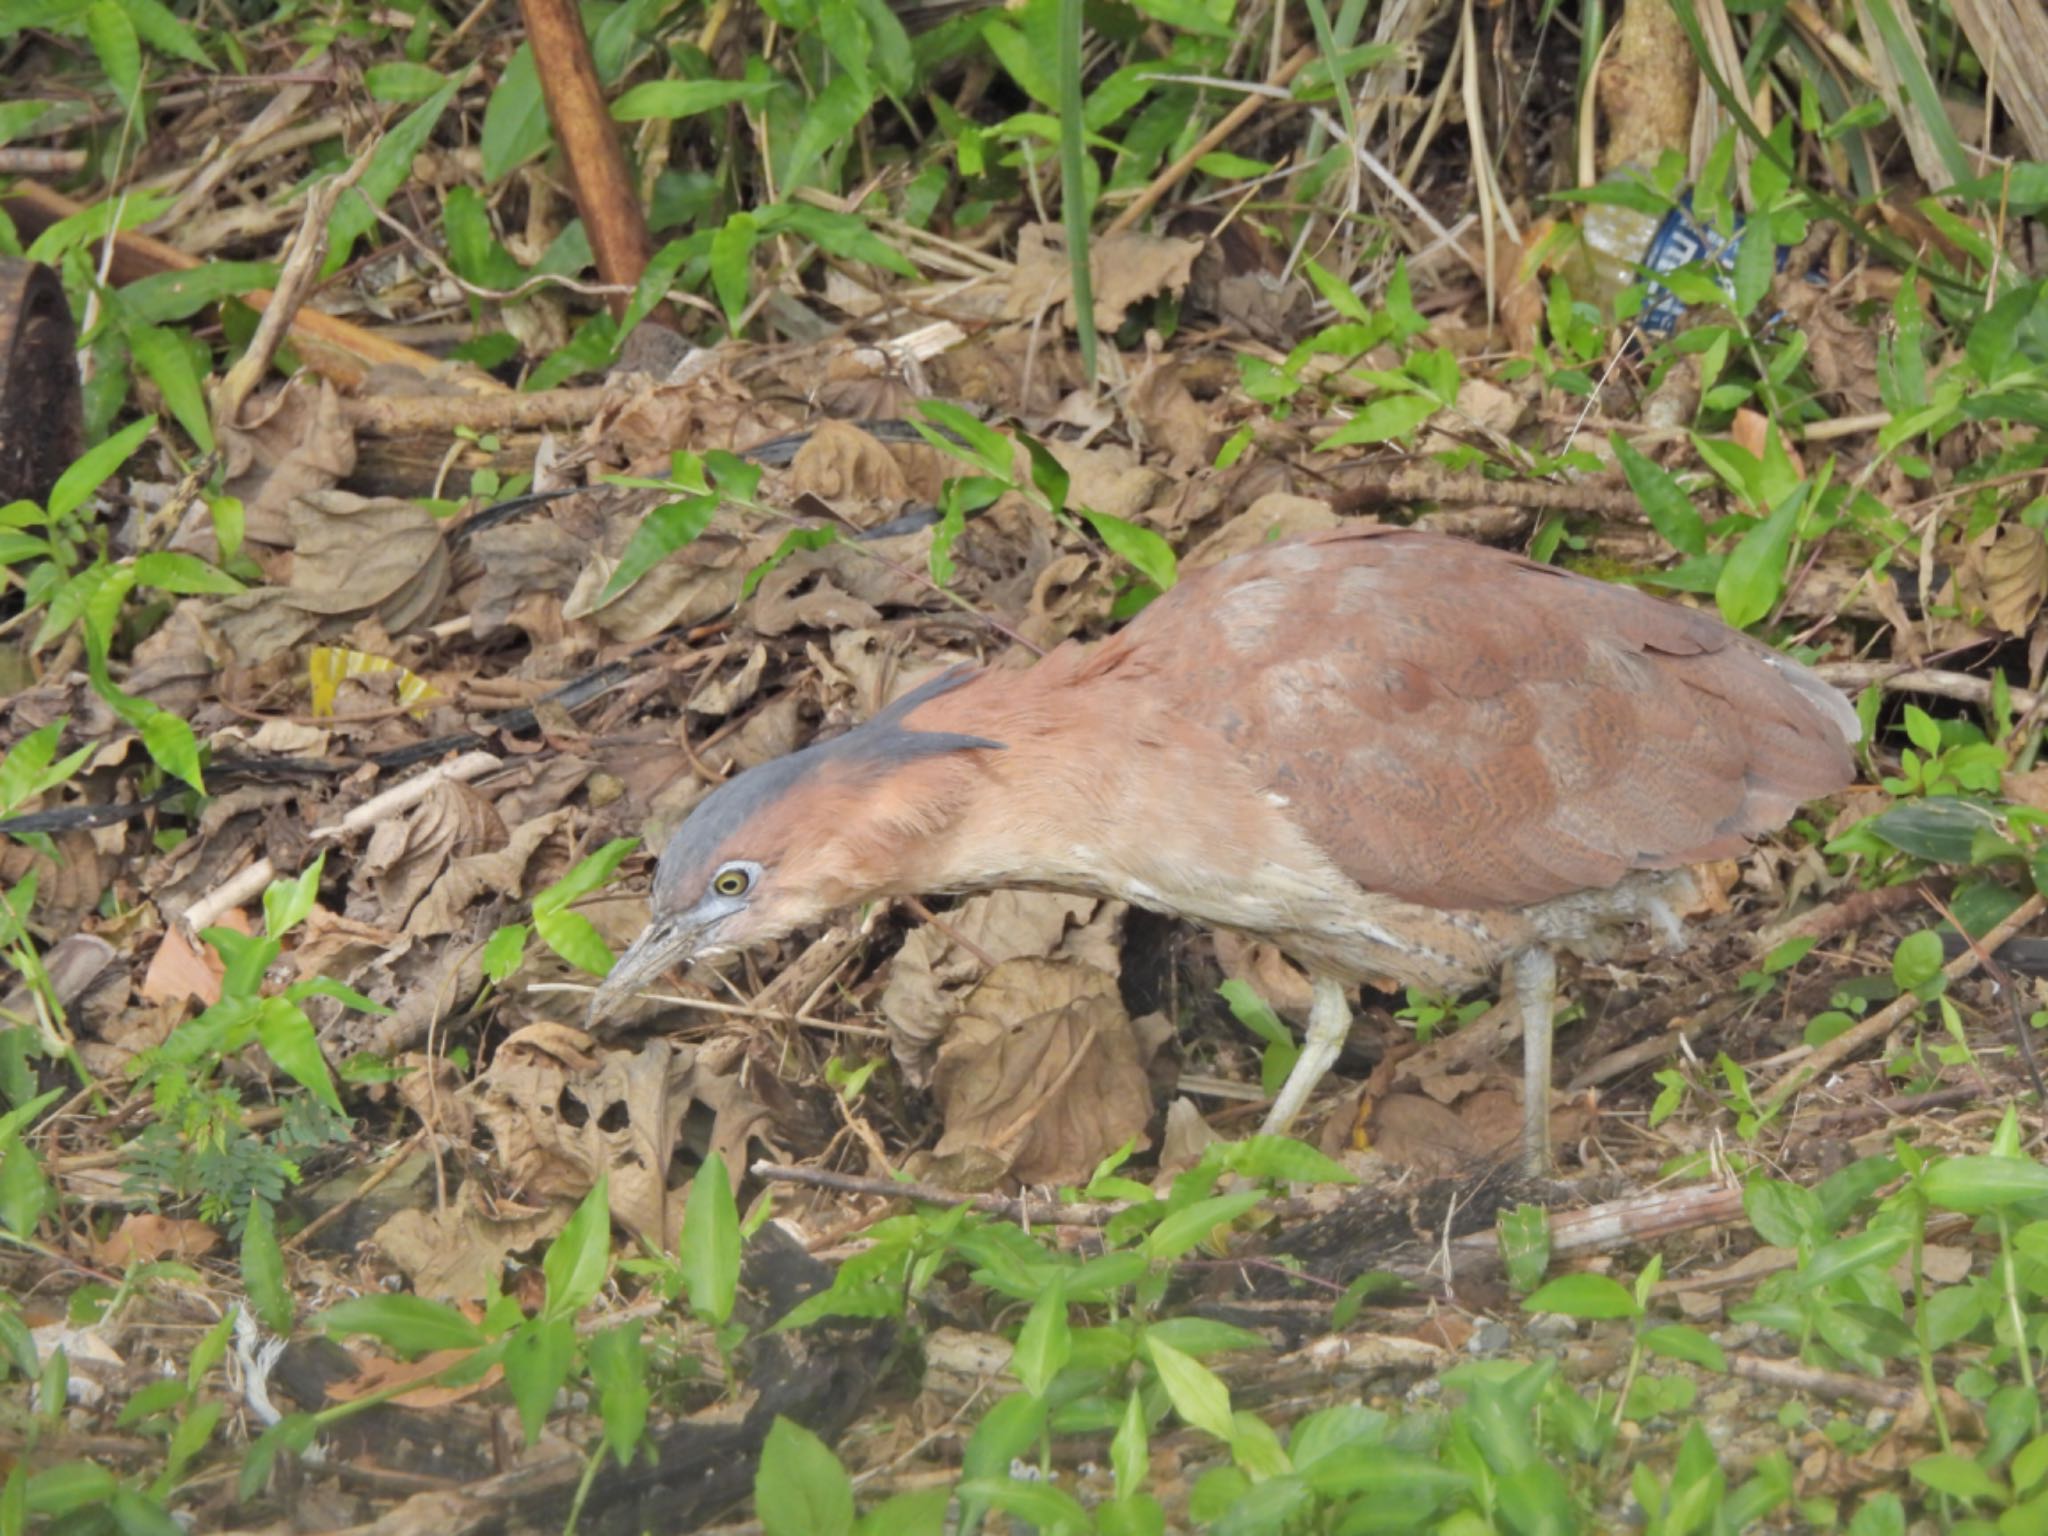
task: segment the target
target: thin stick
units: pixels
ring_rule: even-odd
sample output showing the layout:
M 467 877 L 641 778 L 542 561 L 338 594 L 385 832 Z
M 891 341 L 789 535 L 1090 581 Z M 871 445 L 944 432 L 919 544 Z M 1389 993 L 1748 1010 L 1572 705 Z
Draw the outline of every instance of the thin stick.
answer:
M 1143 220 L 1158 202 L 1193 170 L 1198 161 L 1221 145 L 1270 98 L 1257 94 L 1246 96 L 1182 156 L 1165 169 L 1109 224 L 1104 237 L 1125 233 Z M 1304 45 L 1279 66 L 1266 83 L 1271 86 L 1286 86 L 1316 56 L 1313 45 Z
M 1767 1114 L 1779 1108 L 1795 1091 L 1823 1075 L 1868 1044 L 1883 1037 L 1921 1004 L 1917 995 L 1908 993 L 1877 1013 L 1812 1050 L 1797 1062 L 1763 1098 L 1762 1107 Z M 1980 955 L 1992 953 L 2039 918 L 2048 904 L 2037 894 L 2022 904 L 1979 942 L 1942 967 L 1949 981 L 1958 980 L 1977 969 Z

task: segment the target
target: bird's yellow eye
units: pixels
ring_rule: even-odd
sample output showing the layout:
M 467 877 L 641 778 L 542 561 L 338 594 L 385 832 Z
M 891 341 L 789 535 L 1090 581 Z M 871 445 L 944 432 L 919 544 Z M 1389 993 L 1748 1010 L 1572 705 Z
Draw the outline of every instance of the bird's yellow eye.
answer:
M 752 879 L 746 871 L 735 868 L 721 871 L 713 879 L 712 888 L 715 893 L 724 897 L 736 897 L 746 894 Z

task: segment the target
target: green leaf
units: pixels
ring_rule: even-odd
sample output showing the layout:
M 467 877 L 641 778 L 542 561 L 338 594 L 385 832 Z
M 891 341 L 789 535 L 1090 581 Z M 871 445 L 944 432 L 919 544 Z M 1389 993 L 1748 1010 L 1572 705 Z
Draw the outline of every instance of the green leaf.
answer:
M 114 474 L 141 445 L 156 427 L 156 417 L 146 416 L 82 454 L 58 479 L 48 499 L 48 510 L 53 517 L 61 518 L 75 511 Z M 112 0 L 99 0 L 110 5 Z
M 213 62 L 188 26 L 158 0 L 120 0 L 121 6 L 140 38 L 150 46 L 165 54 L 180 58 L 202 69 L 213 69 Z
M 783 156 L 778 184 L 784 196 L 807 183 L 819 162 L 835 148 L 850 141 L 858 124 L 875 100 L 869 86 L 848 73 L 835 76 L 809 104 L 801 118 L 797 134 Z
M 1727 1367 L 1726 1356 L 1721 1346 L 1709 1336 L 1690 1326 L 1673 1324 L 1646 1329 L 1640 1340 L 1649 1352 L 1668 1358 L 1685 1361 L 1717 1373 L 1726 1373 Z
M 1642 502 L 1646 516 L 1660 535 L 1677 551 L 1695 558 L 1707 554 L 1707 539 L 1704 521 L 1673 475 L 1640 452 L 1621 432 L 1612 433 L 1609 441 L 1633 493 Z
M 1746 317 L 1754 314 L 1758 306 L 1768 294 L 1776 269 L 1776 251 L 1768 223 L 1753 221 L 1739 234 L 1740 243 L 1736 251 L 1732 279 L 1735 313 Z
M 945 1536 L 948 1529 L 947 1517 L 953 1496 L 951 1488 L 940 1486 L 894 1495 L 875 1506 L 858 1521 L 856 1529 L 860 1536 Z
M 662 504 L 648 513 L 629 539 L 618 564 L 605 587 L 602 600 L 608 602 L 630 588 L 650 570 L 669 555 L 693 543 L 712 523 L 722 502 L 715 494 Z
M 1294 1036 L 1268 1002 L 1244 981 L 1232 979 L 1221 984 L 1217 990 L 1239 1023 L 1268 1043 L 1269 1049 L 1261 1054 L 1261 1087 L 1269 1097 L 1277 1094 L 1299 1057 L 1300 1047 Z
M 1807 484 L 1803 482 L 1777 504 L 1765 519 L 1750 529 L 1729 555 L 1715 589 L 1716 601 L 1725 622 L 1735 629 L 1744 629 L 1766 616 L 1781 596 L 1792 537 L 1807 496 Z
M 278 941 L 310 916 L 318 902 L 318 887 L 324 871 L 324 850 L 296 877 L 275 880 L 264 890 L 265 936 Z
M 1865 46 L 1880 45 L 1894 77 L 1903 85 L 1907 104 L 1902 108 L 1915 119 L 1934 147 L 1951 182 L 1964 180 L 1971 173 L 1971 157 L 1962 145 L 1946 112 L 1942 92 L 1929 74 L 1918 25 L 1910 15 L 1902 15 L 1890 0 L 1862 0 L 1858 13 L 1868 19 L 1876 34 Z
M 1998 818 L 1986 808 L 1950 795 L 1904 801 L 1860 824 L 1900 851 L 1938 863 L 1970 864 L 1975 838 L 1982 832 L 1998 832 Z
M 0 1155 L 0 1226 L 19 1237 L 27 1238 L 54 1205 L 54 1192 L 33 1150 L 24 1142 L 15 1140 Z
M 1093 1528 L 1086 1509 L 1068 1493 L 1048 1483 L 1005 1478 L 975 1478 L 963 1481 L 958 1490 L 963 1500 L 972 1499 L 994 1506 L 1013 1518 L 1012 1530 L 1020 1523 L 1035 1528 L 1046 1536 L 1080 1536 Z M 768 1536 L 781 1536 L 772 1530 Z
M 530 42 L 521 42 L 512 54 L 486 104 L 480 140 L 483 177 L 488 184 L 497 185 L 514 170 L 545 152 L 554 140 Z
M 182 595 L 239 593 L 246 589 L 242 583 L 204 560 L 188 554 L 169 552 L 152 552 L 135 557 L 133 564 L 137 584 Z
M 652 119 L 679 120 L 736 103 L 756 101 L 784 87 L 780 81 L 769 79 L 746 80 L 704 79 L 651 81 L 638 84 L 623 93 L 613 105 L 610 113 L 616 121 L 629 122 Z
M 1930 997 L 1940 990 L 1934 983 L 1943 978 L 1943 947 L 1939 934 L 1931 929 L 1922 929 L 1903 938 L 1895 949 L 1892 959 L 1892 979 L 1902 989 Z
M 345 1114 L 311 1023 L 302 1009 L 281 996 L 263 999 L 254 1012 L 257 1039 L 273 1062 L 336 1114 Z
M 1177 559 L 1170 545 L 1156 532 L 1111 514 L 1082 509 L 1081 514 L 1111 551 L 1123 559 L 1161 591 L 1170 590 L 1177 580 Z
M 751 289 L 751 256 L 759 237 L 758 222 L 752 214 L 743 211 L 732 214 L 713 236 L 709 256 L 709 265 L 714 288 L 732 331 L 739 330 Z
M 591 1338 L 587 1346 L 587 1360 L 592 1380 L 598 1391 L 598 1408 L 605 1442 L 620 1467 L 628 1467 L 644 1433 L 652 1393 L 647 1384 L 647 1355 L 641 1341 L 642 1321 L 635 1319 L 623 1325 L 602 1331 Z
M 536 911 L 534 927 L 542 942 L 559 957 L 590 975 L 602 977 L 609 972 L 614 959 L 602 936 L 588 919 L 574 911 Z
M 127 12 L 114 0 L 92 0 L 85 10 L 86 33 L 93 50 L 109 82 L 123 106 L 136 102 L 141 86 L 141 48 L 136 29 Z
M 1134 1389 L 1127 1399 L 1124 1413 L 1110 1446 L 1110 1459 L 1116 1492 L 1119 1498 L 1127 1498 L 1144 1487 L 1149 1471 L 1149 1436 L 1147 1418 L 1140 1392 Z
M 1068 1318 L 1065 1288 L 1057 1277 L 1037 1296 L 1016 1339 L 1011 1362 L 1012 1371 L 1027 1392 L 1040 1397 L 1071 1356 L 1073 1340 Z
M 1034 486 L 1046 500 L 1052 512 L 1057 515 L 1066 509 L 1071 486 L 1071 479 L 1066 469 L 1044 444 L 1028 434 L 1018 433 L 1018 437 L 1029 455 L 1031 480 Z
M 1921 1175 L 1920 1188 L 1930 1202 L 1947 1209 L 1970 1214 L 1991 1212 L 2013 1204 L 2048 1198 L 2048 1165 L 2030 1159 L 1977 1155 L 1945 1158 L 1933 1164 Z
M 480 963 L 486 978 L 495 986 L 500 986 L 516 971 L 523 960 L 530 931 L 526 924 L 508 924 L 496 929 L 484 947 Z
M 196 268 L 155 273 L 138 279 L 119 290 L 120 311 L 130 321 L 155 326 L 188 319 L 197 313 L 224 300 L 274 286 L 279 276 L 279 265 L 269 262 L 213 261 Z
M 691 1182 L 685 1210 L 680 1255 L 683 1277 L 693 1312 L 721 1326 L 730 1319 L 736 1298 L 741 1258 L 741 1240 L 738 1215 L 729 1175 L 720 1153 L 711 1152 Z
M 1438 403 L 1426 395 L 1401 393 L 1383 395 L 1367 404 L 1317 446 L 1325 451 L 1365 444 L 1374 444 L 1404 438 L 1413 433 L 1439 409 Z
M 1143 1347 L 1152 1362 L 1170 1402 L 1183 1420 L 1229 1444 L 1235 1429 L 1228 1388 L 1223 1381 L 1194 1358 L 1185 1354 L 1148 1332 Z
M 29 800 L 67 782 L 93 752 L 93 746 L 81 747 L 60 761 L 52 762 L 57 744 L 68 721 L 68 716 L 49 723 L 21 738 L 0 762 L 0 815 L 11 814 Z
M 290 1414 L 266 1430 L 251 1447 L 243 1462 L 237 1485 L 239 1497 L 245 1501 L 254 1499 L 268 1482 L 271 1469 L 278 1455 L 283 1452 L 302 1453 L 312 1444 L 320 1429 L 320 1420 L 310 1413 Z
M 1840 1277 L 1868 1267 L 1880 1271 L 1888 1266 L 1910 1246 L 1913 1234 L 1901 1228 L 1871 1228 L 1861 1233 L 1822 1244 L 1797 1274 L 1796 1283 L 1801 1290 L 1816 1289 Z
M 271 1333 L 282 1338 L 290 1335 L 294 1318 L 293 1300 L 285 1279 L 284 1261 L 276 1233 L 273 1213 L 269 1202 L 257 1195 L 251 1197 L 242 1237 L 241 1264 L 245 1290 L 257 1317 Z
M 424 150 L 440 118 L 463 81 L 460 77 L 448 81 L 441 89 L 393 126 L 371 152 L 369 164 L 354 186 L 345 191 L 337 203 L 329 225 L 329 251 L 323 273 L 330 276 L 349 263 L 356 242 L 377 225 L 377 213 L 410 177 L 414 159 Z
M 1348 1185 L 1358 1183 L 1358 1178 L 1341 1164 L 1307 1144 L 1288 1137 L 1254 1135 L 1237 1142 L 1213 1143 L 1204 1152 L 1204 1163 L 1260 1180 Z
M 443 1349 L 474 1349 L 488 1342 L 482 1330 L 455 1307 L 410 1293 L 363 1296 L 339 1303 L 311 1319 L 312 1326 L 331 1334 L 354 1334 L 371 1336 L 405 1356 L 412 1357 Z
M 211 452 L 215 442 L 201 378 L 186 340 L 168 329 L 132 322 L 122 328 L 135 364 L 157 387 L 168 410 L 202 451 Z
M 1242 1191 L 1229 1195 L 1212 1197 L 1170 1214 L 1147 1234 L 1144 1245 L 1146 1256 L 1155 1263 L 1177 1258 L 1206 1240 L 1215 1229 L 1233 1222 L 1266 1198 L 1260 1191 Z
M 1908 1470 L 1914 1480 L 1940 1493 L 1967 1500 L 2006 1504 L 2010 1498 L 2008 1490 L 1974 1461 L 1958 1453 L 1938 1453 L 1913 1462 Z
M 1628 1290 L 1607 1276 L 1589 1273 L 1576 1273 L 1557 1277 L 1523 1300 L 1522 1307 L 1529 1312 L 1549 1312 L 1585 1319 L 1608 1319 L 1636 1317 L 1641 1310 Z
M 855 1520 L 852 1484 L 832 1450 L 811 1431 L 778 1415 L 766 1438 L 755 1480 L 756 1514 L 767 1536 L 849 1536 Z
M 548 1285 L 543 1317 L 571 1320 L 594 1298 L 608 1274 L 611 1236 L 607 1176 L 602 1173 L 544 1256 L 542 1268 Z
M 1550 1259 L 1550 1230 L 1547 1209 L 1525 1202 L 1512 1209 L 1499 1212 L 1496 1222 L 1500 1252 L 1511 1284 L 1519 1291 L 1531 1292 L 1541 1283 Z
M 446 83 L 442 72 L 425 64 L 403 60 L 393 60 L 370 65 L 363 72 L 364 89 L 375 100 L 396 103 L 416 102 L 428 98 Z
M 536 1443 L 555 1400 L 566 1381 L 575 1356 L 576 1334 L 572 1317 L 544 1315 L 525 1321 L 508 1336 L 501 1362 L 506 1385 L 519 1414 L 527 1446 Z

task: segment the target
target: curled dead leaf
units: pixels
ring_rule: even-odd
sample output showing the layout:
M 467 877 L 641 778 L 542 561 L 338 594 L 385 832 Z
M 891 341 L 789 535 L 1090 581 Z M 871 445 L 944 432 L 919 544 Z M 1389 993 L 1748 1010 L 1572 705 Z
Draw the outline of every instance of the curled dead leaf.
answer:
M 946 1130 L 933 1154 L 941 1165 L 974 1157 L 977 1173 L 1000 1172 L 1026 1184 L 1083 1180 L 1103 1156 L 1130 1139 L 1146 1147 L 1143 1131 L 1152 1114 L 1144 1048 L 1120 1000 L 1113 975 L 1090 966 L 1039 959 L 1017 959 L 1000 964 L 967 998 L 933 1070 L 933 1091 L 945 1116 Z M 942 1176 L 969 1170 L 942 1168 Z
M 1982 557 L 1983 598 L 1987 614 L 2000 629 L 2015 636 L 2027 633 L 2048 594 L 2048 541 L 2040 531 L 2022 524 L 2007 524 Z

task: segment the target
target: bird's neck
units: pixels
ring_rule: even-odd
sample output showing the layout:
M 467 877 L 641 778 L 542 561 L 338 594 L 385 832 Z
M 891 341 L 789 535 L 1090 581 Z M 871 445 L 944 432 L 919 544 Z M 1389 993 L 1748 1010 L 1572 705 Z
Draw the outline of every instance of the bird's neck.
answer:
M 960 732 L 1003 743 L 1003 751 L 952 754 L 931 764 L 931 790 L 948 812 L 918 850 L 923 890 L 967 891 L 1005 885 L 1041 886 L 1157 902 L 1181 883 L 1175 872 L 1202 866 L 1228 869 L 1239 855 L 1248 857 L 1261 830 L 1247 825 L 1248 810 L 1239 787 L 1189 782 L 1196 767 L 1178 726 L 1143 679 L 1096 672 L 1079 646 L 1062 646 L 1029 669 L 987 672 L 918 710 L 912 728 Z

